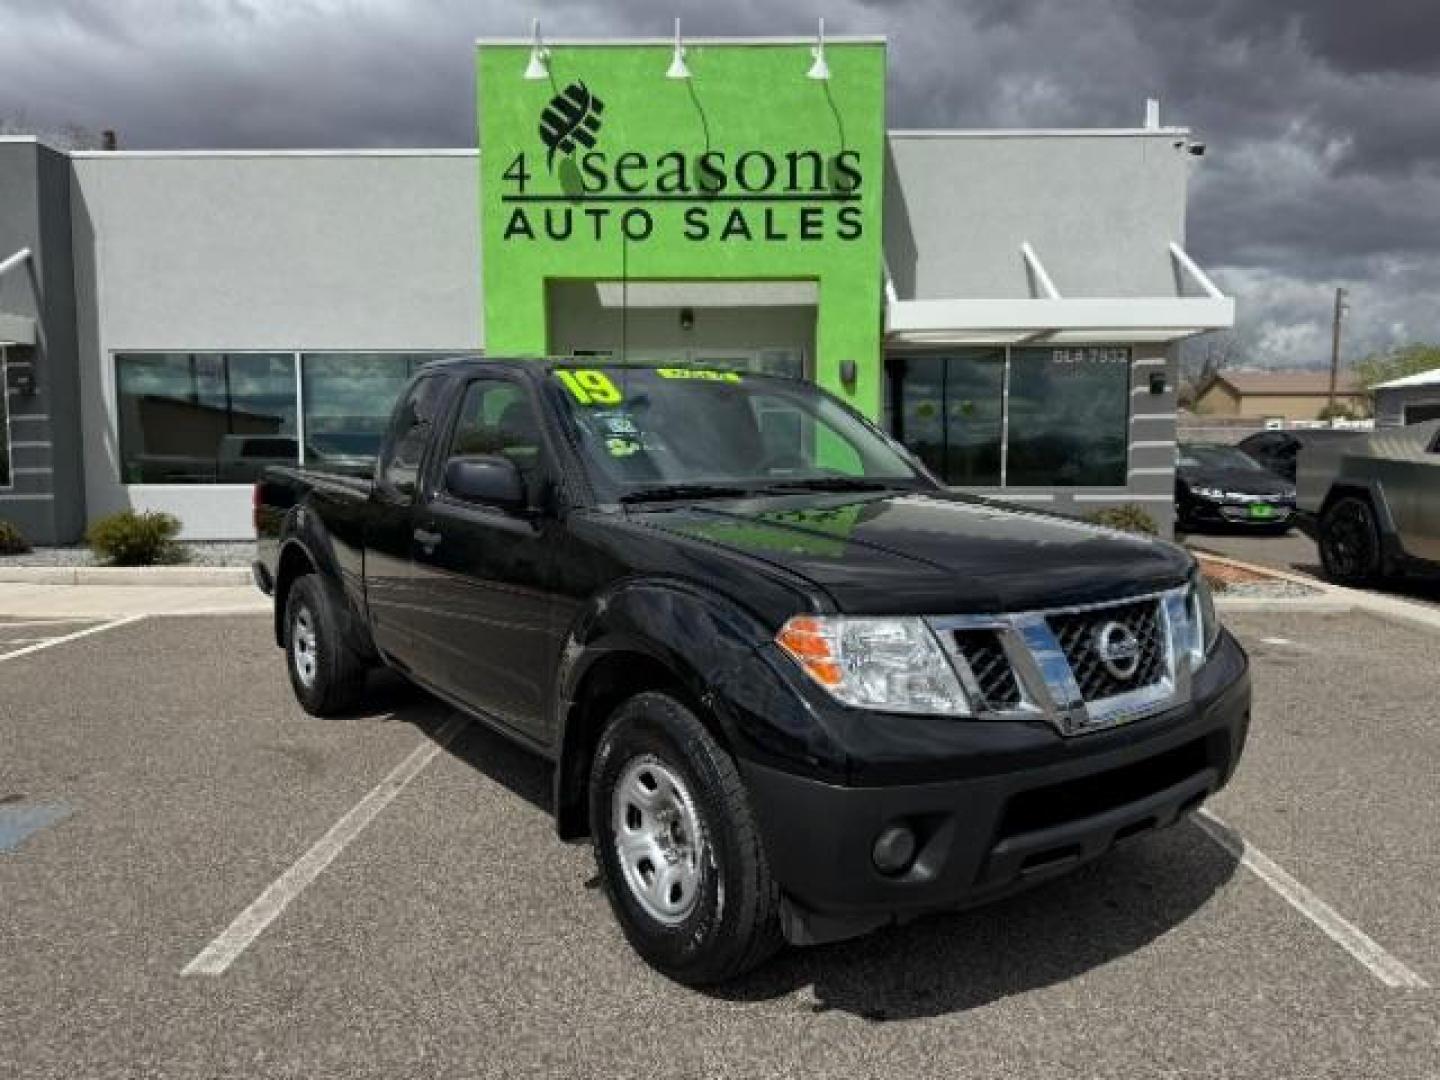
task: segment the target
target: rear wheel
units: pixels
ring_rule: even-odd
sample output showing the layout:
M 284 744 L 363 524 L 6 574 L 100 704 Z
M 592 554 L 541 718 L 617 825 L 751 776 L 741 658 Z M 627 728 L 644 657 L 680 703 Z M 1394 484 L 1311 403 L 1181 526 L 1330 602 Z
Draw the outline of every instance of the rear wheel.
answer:
M 622 704 L 601 739 L 591 771 L 589 804 L 596 859 L 612 909 L 632 947 L 652 966 L 679 982 L 698 986 L 733 978 L 765 961 L 780 945 L 778 890 L 772 878 L 748 799 L 734 762 L 690 709 L 668 695 L 647 691 Z
M 319 578 L 311 574 L 298 579 L 290 589 L 286 603 L 285 646 L 289 676 L 297 699 L 306 711 L 317 716 L 331 716 L 351 710 L 358 702 L 364 687 L 366 664 L 349 646 L 344 637 L 341 602 Z
M 1373 507 L 1363 498 L 1348 496 L 1338 500 L 1325 511 L 1319 527 L 1319 550 L 1326 577 L 1337 584 L 1356 586 L 1368 584 L 1380 577 L 1382 572 L 1382 553 L 1380 535 Z

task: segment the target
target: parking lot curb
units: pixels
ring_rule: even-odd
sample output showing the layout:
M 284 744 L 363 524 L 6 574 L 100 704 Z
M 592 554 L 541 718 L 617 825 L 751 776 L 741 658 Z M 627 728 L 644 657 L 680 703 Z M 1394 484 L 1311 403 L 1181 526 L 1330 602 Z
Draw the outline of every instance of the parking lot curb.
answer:
M 0 566 L 0 583 L 42 585 L 103 585 L 141 587 L 169 587 L 178 586 L 205 587 L 247 585 L 251 583 L 250 570 L 244 567 L 202 567 L 180 566 L 140 567 L 116 567 Z
M 1232 598 L 1217 597 L 1217 606 L 1227 611 L 1289 611 L 1317 613 L 1346 613 L 1358 610 L 1394 622 L 1434 632 L 1440 632 L 1440 610 L 1391 596 L 1338 586 L 1317 579 L 1202 551 L 1208 560 L 1312 588 L 1323 594 L 1319 597 L 1294 599 Z
M 1356 610 L 1356 605 L 1347 599 L 1330 597 L 1296 598 L 1231 597 L 1217 596 L 1214 603 L 1221 612 L 1262 612 L 1324 614 L 1347 614 Z

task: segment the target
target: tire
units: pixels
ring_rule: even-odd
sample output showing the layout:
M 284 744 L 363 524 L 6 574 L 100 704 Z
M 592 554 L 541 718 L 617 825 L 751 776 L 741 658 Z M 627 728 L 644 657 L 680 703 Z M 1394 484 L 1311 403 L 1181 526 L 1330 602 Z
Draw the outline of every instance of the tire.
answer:
M 366 665 L 344 639 L 342 602 L 331 587 L 313 574 L 307 574 L 294 582 L 287 596 L 284 642 L 289 676 L 296 698 L 307 713 L 319 717 L 328 717 L 352 711 L 358 703 L 365 687 Z
M 1323 569 L 1328 580 L 1343 586 L 1361 586 L 1373 583 L 1382 576 L 1383 562 L 1380 535 L 1374 509 L 1366 498 L 1348 496 L 1339 499 L 1325 511 L 1320 523 L 1318 543 Z
M 620 705 L 602 736 L 590 773 L 589 808 L 596 862 L 613 912 L 631 946 L 649 965 L 684 985 L 706 985 L 729 980 L 761 964 L 780 947 L 779 890 L 772 878 L 757 826 L 736 765 L 688 707 L 666 694 L 646 691 Z

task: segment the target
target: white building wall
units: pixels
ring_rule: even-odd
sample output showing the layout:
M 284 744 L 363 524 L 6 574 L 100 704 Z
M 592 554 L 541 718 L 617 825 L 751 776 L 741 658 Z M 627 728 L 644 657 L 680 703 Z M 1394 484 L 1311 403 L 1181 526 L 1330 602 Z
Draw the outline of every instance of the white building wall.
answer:
M 324 350 L 353 351 L 478 351 L 482 346 L 477 168 L 474 152 L 382 152 L 251 154 L 124 153 L 75 155 L 72 194 L 87 511 L 90 519 L 125 508 L 165 510 L 183 517 L 186 538 L 232 538 L 251 535 L 249 486 L 121 485 L 117 439 L 114 353 L 129 351 Z
M 1188 133 L 1181 128 L 1152 131 L 1017 133 L 999 132 L 891 132 L 884 213 L 886 259 L 899 299 L 980 299 L 1025 298 L 1036 294 L 1019 248 L 1030 242 L 1060 294 L 1066 297 L 1161 297 L 1178 295 L 1180 283 L 1167 245 L 1184 242 L 1186 192 L 1192 157 Z

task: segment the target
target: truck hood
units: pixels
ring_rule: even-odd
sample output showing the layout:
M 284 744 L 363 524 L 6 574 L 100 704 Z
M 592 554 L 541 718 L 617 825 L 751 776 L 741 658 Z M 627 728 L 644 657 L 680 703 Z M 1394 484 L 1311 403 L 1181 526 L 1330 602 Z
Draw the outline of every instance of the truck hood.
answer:
M 815 495 L 715 502 L 632 511 L 631 519 L 677 536 L 701 540 L 802 576 L 832 595 L 840 611 L 857 614 L 951 614 L 1030 610 L 1099 602 L 1183 584 L 1193 565 L 1191 557 L 1175 545 L 948 492 L 877 495 Z

